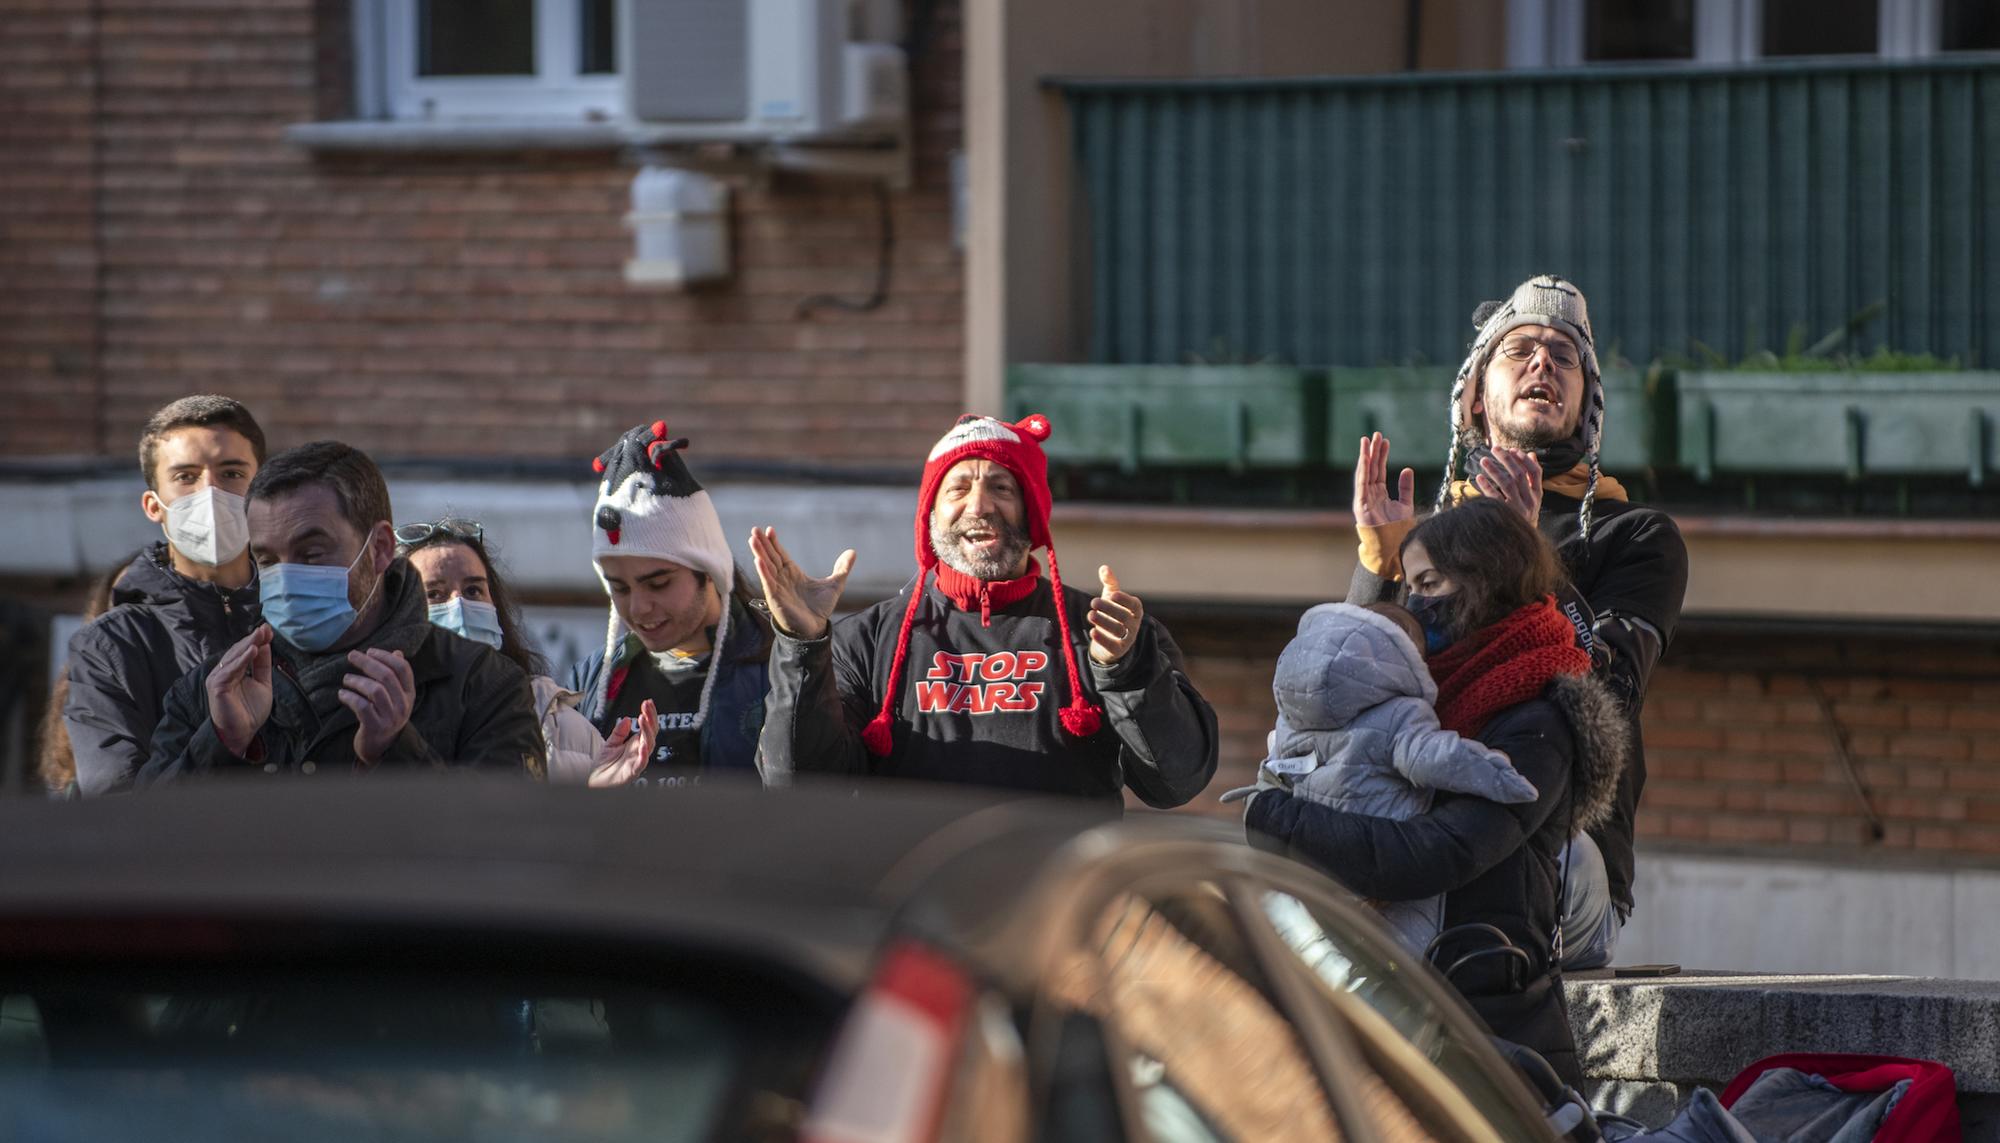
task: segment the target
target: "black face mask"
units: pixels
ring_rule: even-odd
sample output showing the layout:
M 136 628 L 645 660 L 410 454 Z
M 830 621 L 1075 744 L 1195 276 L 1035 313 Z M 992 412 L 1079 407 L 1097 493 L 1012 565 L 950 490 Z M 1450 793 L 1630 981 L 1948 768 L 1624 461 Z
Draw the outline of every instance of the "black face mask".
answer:
M 1430 596 L 1411 594 L 1405 597 L 1404 606 L 1421 625 L 1425 638 L 1424 655 L 1429 657 L 1448 647 L 1455 641 L 1450 632 L 1455 601 L 1455 595 Z
M 1584 459 L 1585 453 L 1581 431 L 1571 437 L 1534 452 L 1545 479 L 1569 472 Z M 1482 460 L 1493 455 L 1491 445 L 1482 443 L 1472 448 L 1468 454 L 1468 474 L 1480 473 Z

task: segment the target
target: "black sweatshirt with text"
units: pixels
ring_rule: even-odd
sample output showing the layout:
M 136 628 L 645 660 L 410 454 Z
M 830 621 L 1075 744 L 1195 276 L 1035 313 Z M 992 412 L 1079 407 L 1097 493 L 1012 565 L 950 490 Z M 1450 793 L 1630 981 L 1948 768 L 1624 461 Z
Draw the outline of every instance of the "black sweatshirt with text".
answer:
M 1025 598 L 983 616 L 960 608 L 930 584 L 914 619 L 894 720 L 893 747 L 887 758 L 868 753 L 859 733 L 880 708 L 912 582 L 895 597 L 836 622 L 827 636 L 805 641 L 778 634 L 774 645 L 761 752 L 767 784 L 785 784 L 792 774 L 840 774 L 949 782 L 1036 793 L 1073 795 L 1116 803 L 1126 786 L 1150 806 L 1165 808 L 1186 804 L 1208 784 L 1218 764 L 1218 739 L 1215 713 L 1188 680 L 1179 649 L 1156 619 L 1145 617 L 1140 636 L 1124 658 L 1106 668 L 1087 657 L 1089 593 L 1064 589 L 1085 697 L 1105 710 L 1102 729 L 1082 740 L 1064 732 L 1058 712 L 1070 697 L 1050 582 L 1044 577 Z

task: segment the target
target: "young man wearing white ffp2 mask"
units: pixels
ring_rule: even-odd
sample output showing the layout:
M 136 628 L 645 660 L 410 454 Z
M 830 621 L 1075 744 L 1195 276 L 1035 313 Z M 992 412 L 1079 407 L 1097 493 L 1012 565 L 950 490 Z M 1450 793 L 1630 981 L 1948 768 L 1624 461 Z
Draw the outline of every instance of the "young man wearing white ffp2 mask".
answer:
M 202 395 L 182 398 L 157 411 L 142 430 L 138 453 L 146 486 L 139 507 L 166 537 L 141 553 L 120 577 L 115 608 L 80 630 L 71 640 L 64 714 L 75 760 L 75 788 L 87 796 L 126 789 L 146 757 L 167 689 L 185 673 L 209 661 L 253 630 L 261 620 L 256 575 L 248 550 L 244 495 L 265 457 L 264 432 L 244 406 L 226 396 Z

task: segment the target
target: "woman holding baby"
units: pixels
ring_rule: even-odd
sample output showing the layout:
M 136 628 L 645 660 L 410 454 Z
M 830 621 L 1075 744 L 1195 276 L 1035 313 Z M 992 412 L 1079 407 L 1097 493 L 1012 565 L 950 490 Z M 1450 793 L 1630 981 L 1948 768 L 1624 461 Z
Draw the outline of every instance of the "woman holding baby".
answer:
M 1609 690 L 1590 675 L 1591 658 L 1574 622 L 1556 605 L 1563 572 L 1547 542 L 1516 510 L 1499 501 L 1474 499 L 1430 517 L 1410 532 L 1400 548 L 1407 608 L 1419 623 L 1422 646 L 1409 639 L 1434 683 L 1436 725 L 1502 755 L 1534 789 L 1532 800 L 1497 801 L 1439 782 L 1426 810 L 1400 818 L 1359 811 L 1326 788 L 1358 777 L 1355 773 L 1307 774 L 1256 794 L 1246 812 L 1252 840 L 1319 867 L 1363 897 L 1388 903 L 1442 896 L 1442 935 L 1434 959 L 1496 1034 L 1539 1051 L 1565 1080 L 1580 1086 L 1581 1074 L 1555 965 L 1561 876 L 1558 858 L 1568 840 L 1608 813 L 1629 746 L 1628 726 Z M 1322 656 L 1331 672 L 1340 670 L 1339 654 Z M 1299 732 L 1281 708 L 1280 729 Z M 1383 757 L 1399 757 L 1390 742 Z

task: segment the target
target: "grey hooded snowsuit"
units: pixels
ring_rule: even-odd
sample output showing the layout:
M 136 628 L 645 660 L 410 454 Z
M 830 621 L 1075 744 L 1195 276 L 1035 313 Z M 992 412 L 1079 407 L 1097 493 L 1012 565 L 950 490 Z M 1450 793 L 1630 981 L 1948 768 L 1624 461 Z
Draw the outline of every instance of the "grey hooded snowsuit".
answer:
M 1534 802 L 1538 791 L 1502 753 L 1440 727 L 1435 711 L 1436 687 L 1418 648 L 1393 621 L 1356 605 L 1333 603 L 1316 606 L 1302 616 L 1297 634 L 1280 655 L 1272 686 L 1279 713 L 1265 767 L 1281 779 L 1289 779 L 1293 792 L 1338 810 L 1404 821 L 1429 810 L 1433 790 L 1473 795 L 1506 805 Z M 1442 927 L 1443 896 L 1381 904 L 1382 916 L 1407 946 L 1420 953 Z

